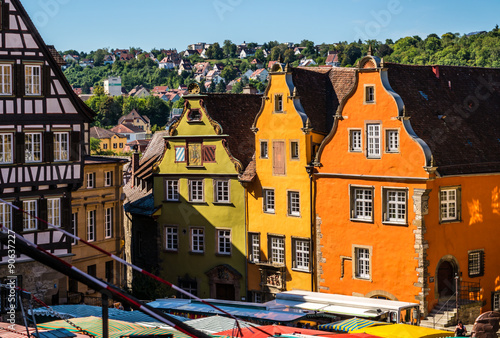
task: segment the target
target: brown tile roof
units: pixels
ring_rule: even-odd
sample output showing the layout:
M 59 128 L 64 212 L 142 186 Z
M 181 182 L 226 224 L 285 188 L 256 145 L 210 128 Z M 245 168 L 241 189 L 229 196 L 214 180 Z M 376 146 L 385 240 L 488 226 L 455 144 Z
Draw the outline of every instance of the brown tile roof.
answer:
M 500 69 L 447 66 L 412 66 L 387 63 L 389 82 L 394 91 L 400 95 L 404 103 L 405 111 L 415 132 L 430 148 L 439 173 L 443 175 L 500 172 Z
M 241 182 L 248 183 L 252 182 L 256 175 L 256 167 L 255 152 L 254 154 L 251 161 L 247 166 L 243 173 L 238 177 Z
M 128 123 L 124 123 L 126 124 L 120 124 L 110 129 L 112 131 L 118 133 L 124 133 L 128 134 L 135 133 L 144 133 L 145 131 L 141 128 Z
M 121 135 L 117 132 L 112 131 L 114 130 L 109 130 L 98 127 L 92 127 L 90 130 L 90 137 L 100 139 L 107 139 L 112 137 L 115 135 L 117 135 L 119 137 L 126 137 L 122 135 Z
M 336 53 L 329 53 L 327 57 L 325 62 L 328 63 L 330 63 L 339 62 L 338 58 L 338 54 Z
M 118 124 L 120 124 L 124 122 L 125 121 L 132 121 L 137 118 L 142 119 L 145 123 L 149 123 L 150 121 L 148 117 L 140 115 L 134 108 L 130 113 L 124 116 L 120 117 L 119 121 L 118 119 Z
M 56 62 L 59 66 L 63 66 L 66 65 L 66 62 L 53 45 L 47 45 L 47 47 L 49 50 L 52 56 Z

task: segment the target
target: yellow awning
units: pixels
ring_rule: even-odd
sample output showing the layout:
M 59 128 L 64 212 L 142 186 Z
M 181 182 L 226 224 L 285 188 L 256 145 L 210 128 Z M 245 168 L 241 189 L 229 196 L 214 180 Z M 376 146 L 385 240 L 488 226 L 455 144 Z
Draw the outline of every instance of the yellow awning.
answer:
M 392 324 L 394 325 L 373 326 L 351 331 L 351 333 L 365 333 L 385 338 L 433 338 L 452 337 L 454 334 L 450 331 L 445 331 L 422 327 L 405 324 Z

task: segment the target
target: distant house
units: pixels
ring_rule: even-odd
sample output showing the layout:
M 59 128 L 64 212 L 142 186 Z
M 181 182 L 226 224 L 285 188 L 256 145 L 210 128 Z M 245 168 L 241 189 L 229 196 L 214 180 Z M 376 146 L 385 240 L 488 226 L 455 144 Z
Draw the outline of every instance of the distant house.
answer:
M 82 59 L 79 64 L 80 66 L 84 68 L 87 67 L 93 67 L 94 65 L 94 61 L 90 59 Z
M 207 45 L 207 44 L 203 42 L 201 42 L 197 43 L 188 45 L 188 50 L 195 50 L 204 49 Z
M 263 64 L 256 59 L 254 59 L 249 63 L 253 65 L 254 65 L 258 68 L 262 68 L 263 66 Z
M 266 81 L 269 74 L 269 73 L 265 68 L 261 68 L 261 69 L 256 70 L 250 77 L 249 79 L 254 80 L 261 81 L 259 82 L 264 82 Z
M 169 89 L 169 87 L 167 86 L 156 86 L 151 90 L 151 94 L 154 96 L 160 96 L 166 93 Z
M 331 66 L 335 67 L 339 67 L 340 65 L 337 52 L 329 51 L 327 57 L 325 64 Z
M 183 57 L 189 57 L 193 55 L 199 55 L 200 53 L 196 50 L 187 50 L 183 53 Z
M 208 62 L 199 62 L 201 63 L 196 63 L 194 66 L 195 76 L 198 76 L 205 77 L 209 71 L 210 65 L 210 63 Z
M 299 66 L 304 67 L 317 65 L 317 63 L 312 59 L 311 59 L 304 58 L 300 61 Z
M 118 124 L 129 124 L 135 127 L 137 127 L 144 131 L 145 133 L 150 134 L 151 134 L 150 125 L 150 121 L 148 117 L 146 116 L 141 116 L 135 109 L 130 112 L 130 113 L 126 115 L 121 117 L 118 121 Z
M 179 66 L 178 73 L 178 75 L 181 75 L 183 71 L 191 72 L 192 70 L 192 64 L 187 60 L 182 60 Z
M 119 58 L 120 61 L 127 61 L 131 60 L 135 58 L 135 56 L 131 54 L 122 53 Z
M 242 59 L 256 55 L 255 54 L 255 49 L 251 49 L 243 48 L 240 53 L 239 58 Z
M 304 49 L 306 49 L 306 47 L 295 47 L 294 50 L 295 55 L 297 55 L 301 54 Z
M 104 81 L 104 91 L 106 95 L 113 96 L 121 96 L 122 94 L 122 86 L 121 77 L 117 76 L 119 77 L 111 77 L 105 80 Z
M 135 148 L 137 147 L 137 151 L 141 153 L 143 153 L 147 147 L 150 142 L 150 139 L 143 139 L 139 140 L 136 140 L 129 142 L 125 145 L 124 151 L 127 152 L 135 151 L 136 150 Z
M 174 69 L 176 66 L 174 62 L 171 57 L 164 57 L 159 63 L 159 68 L 162 69 Z
M 78 62 L 80 58 L 78 55 L 72 55 L 68 54 L 63 56 L 64 61 L 69 62 L 74 62 L 78 63 Z
M 131 97 L 140 98 L 144 98 L 152 95 L 150 93 L 145 87 L 141 86 L 143 85 L 139 85 L 135 87 L 127 94 Z
M 117 133 L 118 133 L 125 136 L 127 141 L 126 143 L 137 140 L 143 140 L 147 139 L 148 134 L 141 128 L 128 123 L 126 124 L 120 124 L 110 129 L 110 131 Z
M 113 54 L 117 56 L 121 56 L 123 54 L 128 54 L 129 52 L 129 50 L 125 49 L 115 49 L 113 52 Z
M 254 71 L 250 69 L 248 70 L 243 74 L 242 73 L 242 77 L 246 77 L 247 79 L 251 79 L 250 78 L 254 72 Z
M 82 88 L 73 88 L 74 93 L 77 95 L 81 95 L 82 93 Z
M 213 70 L 220 74 L 225 67 L 226 66 L 222 63 L 216 63 L 215 65 L 214 63 Z
M 279 62 L 277 61 L 269 61 L 268 64 L 267 69 L 270 71 L 274 65 L 275 64 Z
M 90 138 L 100 139 L 99 151 L 112 151 L 116 153 L 120 153 L 124 152 L 124 147 L 127 142 L 127 138 L 123 135 L 114 131 L 101 128 L 97 127 L 92 127 L 90 130 Z
M 114 55 L 106 55 L 103 60 L 103 64 L 105 65 L 109 64 L 113 64 L 116 60 L 116 56 Z

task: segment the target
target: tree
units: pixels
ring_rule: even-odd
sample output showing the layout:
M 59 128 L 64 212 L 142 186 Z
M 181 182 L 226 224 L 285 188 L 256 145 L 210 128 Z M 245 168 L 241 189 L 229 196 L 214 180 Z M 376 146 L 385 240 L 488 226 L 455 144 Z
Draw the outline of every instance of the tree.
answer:
M 264 62 L 266 58 L 265 59 L 264 53 L 262 49 L 257 49 L 255 53 L 255 57 L 257 60 L 258 61 L 262 63 Z
M 231 40 L 225 40 L 223 44 L 223 55 L 228 58 L 234 58 L 236 54 L 237 48 L 238 47 L 234 44 L 233 44 Z
M 287 63 L 291 63 L 295 61 L 296 57 L 295 53 L 294 53 L 293 49 L 287 49 L 284 54 L 284 62 Z
M 174 103 L 173 108 L 184 108 L 185 100 L 186 99 L 182 98 L 180 99 Z
M 100 146 L 101 140 L 96 138 L 91 137 L 90 140 L 90 147 L 91 153 L 95 153 L 99 151 L 100 150 Z
M 224 53 L 219 44 L 219 43 L 216 42 L 210 46 L 207 50 L 205 54 L 208 59 L 215 59 L 220 60 L 224 58 Z
M 226 91 L 226 85 L 224 81 L 220 81 L 216 86 L 215 88 L 215 92 L 220 93 L 225 93 Z
M 236 93 L 234 94 L 242 93 L 243 91 L 243 86 L 241 82 L 236 82 L 233 86 L 231 90 L 231 93 Z
M 281 49 L 280 50 L 279 46 L 276 46 L 272 48 L 271 51 L 270 56 L 271 54 L 271 59 L 272 61 L 276 61 L 282 56 Z
M 94 54 L 93 61 L 94 59 L 94 66 L 99 66 L 103 65 L 104 57 L 109 54 L 108 49 L 98 49 Z
M 222 71 L 220 76 L 229 82 L 233 80 L 237 77 L 237 70 L 231 65 L 227 65 Z

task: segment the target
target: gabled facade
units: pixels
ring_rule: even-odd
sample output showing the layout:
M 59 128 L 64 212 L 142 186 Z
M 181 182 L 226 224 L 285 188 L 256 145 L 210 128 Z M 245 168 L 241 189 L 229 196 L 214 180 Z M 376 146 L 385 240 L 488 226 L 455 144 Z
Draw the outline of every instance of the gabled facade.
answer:
M 244 189 L 238 181 L 238 177 L 249 163 L 254 152 L 253 136 L 250 128 L 261 101 L 261 97 L 256 95 L 219 94 L 207 95 L 196 94 L 200 90 L 194 85 L 189 95 L 184 96 L 186 104 L 181 116 L 169 129 L 169 135 L 165 137 L 166 149 L 154 178 L 154 204 L 161 207 L 161 215 L 158 219 L 161 236 L 160 261 L 162 278 L 171 281 L 186 290 L 202 298 L 212 298 L 234 300 L 245 300 L 246 262 L 245 196 Z
M 316 284 L 314 260 L 314 226 L 312 197 L 314 192 L 310 176 L 306 169 L 311 163 L 316 151 L 332 124 L 335 110 L 353 80 L 354 71 L 346 70 L 337 74 L 330 74 L 329 70 L 311 69 L 296 69 L 277 63 L 273 67 L 260 111 L 256 117 L 253 125 L 256 152 L 254 162 L 240 179 L 247 186 L 248 214 L 248 282 L 249 298 L 257 303 L 273 299 L 275 294 L 282 291 L 296 289 L 310 291 L 316 291 Z
M 92 127 L 90 130 L 90 137 L 100 140 L 99 149 L 101 151 L 112 151 L 118 154 L 124 152 L 125 145 L 128 141 L 126 136 L 112 131 L 98 127 Z
M 317 188 L 316 205 L 320 255 L 319 259 L 320 291 L 420 303 L 421 314 L 425 317 L 440 300 L 447 299 L 455 293 L 458 282 L 460 304 L 481 301 L 482 311 L 494 309 L 500 298 L 498 277 L 500 262 L 500 250 L 496 240 L 500 218 L 499 200 L 500 144 L 497 140 L 500 121 L 497 111 L 500 95 L 499 85 L 500 73 L 497 69 L 385 64 L 379 59 L 370 55 L 362 59 L 356 72 L 356 85 L 338 110 L 333 129 L 320 148 L 316 164 L 315 184 Z
M 71 260 L 71 246 L 68 238 L 35 218 L 37 216 L 69 231 L 71 223 L 71 193 L 82 185 L 84 157 L 89 151 L 89 124 L 95 114 L 77 97 L 21 4 L 18 0 L 2 1 L 0 62 L 1 77 L 0 116 L 0 192 L 3 199 L 28 212 L 29 216 L 0 203 L 0 222 L 29 240 L 45 247 L 55 254 L 67 260 Z M 66 277 L 16 252 L 16 268 L 14 272 L 7 272 L 8 253 L 6 245 L 0 244 L 0 276 L 18 276 L 18 284 L 48 303 L 63 301 L 66 297 Z

